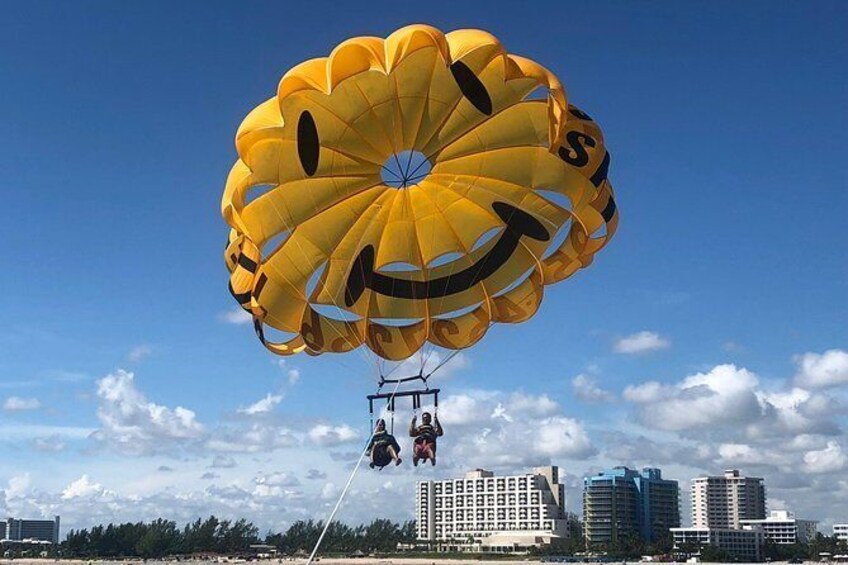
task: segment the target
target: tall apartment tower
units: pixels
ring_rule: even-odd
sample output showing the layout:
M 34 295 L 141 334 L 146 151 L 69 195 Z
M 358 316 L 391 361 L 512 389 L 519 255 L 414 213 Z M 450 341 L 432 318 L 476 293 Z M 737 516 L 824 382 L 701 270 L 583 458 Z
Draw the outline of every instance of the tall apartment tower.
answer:
M 565 491 L 559 480 L 558 467 L 540 467 L 525 475 L 495 476 L 492 472 L 480 469 L 466 473 L 464 478 L 435 481 L 419 481 L 416 490 L 417 539 L 451 550 L 482 548 L 493 551 L 510 551 L 550 542 L 551 538 L 568 536 L 565 515 Z
M 661 470 L 657 468 L 644 468 L 637 483 L 640 490 L 642 507 L 641 528 L 642 539 L 649 542 L 657 541 L 661 537 L 668 534 L 671 528 L 679 527 L 681 523 L 679 505 L 679 486 L 677 481 L 662 478 Z
M 640 472 L 624 467 L 616 467 L 593 476 L 584 478 L 584 537 L 588 547 L 614 543 L 635 535 L 648 542 L 655 541 L 670 529 L 680 526 L 678 482 L 664 479 L 659 469 L 647 468 Z
M 741 476 L 739 470 L 725 470 L 724 476 L 711 476 L 694 478 L 692 482 L 692 525 L 696 528 L 731 529 L 741 529 L 741 520 L 763 520 L 766 516 L 766 493 L 763 478 L 758 478 Z

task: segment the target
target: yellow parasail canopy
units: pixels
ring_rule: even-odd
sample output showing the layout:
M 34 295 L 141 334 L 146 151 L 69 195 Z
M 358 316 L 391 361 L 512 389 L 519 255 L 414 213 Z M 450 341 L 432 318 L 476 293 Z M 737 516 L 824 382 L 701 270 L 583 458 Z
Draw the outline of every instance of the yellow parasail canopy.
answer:
M 345 352 L 364 344 L 382 358 L 397 360 L 411 356 L 428 342 L 448 349 L 463 349 L 477 342 L 494 322 L 518 323 L 533 316 L 541 303 L 544 286 L 563 280 L 587 265 L 615 232 L 619 217 L 607 173 L 610 160 L 600 129 L 588 115 L 568 103 L 564 89 L 554 74 L 531 60 L 508 54 L 496 38 L 481 30 L 460 30 L 445 34 L 427 25 L 410 25 L 385 38 L 361 37 L 342 42 L 328 57 L 305 61 L 282 76 L 276 95 L 249 112 L 235 136 L 238 158 L 227 179 L 221 210 L 231 229 L 226 252 L 231 292 L 241 306 L 252 314 L 257 335 L 266 347 L 277 354 Z M 287 335 L 275 343 L 268 336 L 267 325 Z

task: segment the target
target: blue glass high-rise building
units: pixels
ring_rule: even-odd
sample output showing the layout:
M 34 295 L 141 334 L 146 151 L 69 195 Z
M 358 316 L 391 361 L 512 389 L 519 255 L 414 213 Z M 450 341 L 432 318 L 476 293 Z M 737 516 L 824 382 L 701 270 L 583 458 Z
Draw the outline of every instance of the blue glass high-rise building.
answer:
M 621 466 L 584 478 L 584 535 L 588 547 L 621 542 L 636 535 L 646 542 L 654 542 L 667 534 L 670 528 L 680 526 L 679 501 L 679 489 L 677 481 L 663 479 L 660 468 L 645 468 L 640 472 Z

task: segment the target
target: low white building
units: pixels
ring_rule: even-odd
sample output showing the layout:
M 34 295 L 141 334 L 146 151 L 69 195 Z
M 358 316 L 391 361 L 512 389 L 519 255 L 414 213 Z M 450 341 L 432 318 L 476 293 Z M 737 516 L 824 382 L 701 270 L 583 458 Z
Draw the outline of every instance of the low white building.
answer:
M 848 523 L 844 523 L 840 524 L 833 524 L 833 535 L 837 537 L 839 540 L 844 541 L 848 544 Z
M 552 466 L 537 468 L 525 475 L 495 476 L 492 472 L 480 469 L 469 472 L 462 478 L 437 481 L 419 481 L 416 488 L 416 515 L 419 541 L 427 542 L 437 549 L 448 551 L 478 551 L 508 553 L 525 551 L 532 547 L 550 543 L 553 539 L 566 537 L 568 533 L 565 515 L 565 487 L 559 483 L 559 469 Z
M 754 527 L 761 527 L 767 541 L 777 544 L 793 544 L 797 543 L 806 544 L 815 538 L 817 531 L 817 521 L 797 519 L 791 511 L 780 510 L 771 512 L 767 518 L 756 520 L 740 520 L 743 529 L 750 529 Z
M 679 528 L 671 528 L 675 551 L 684 551 L 690 548 L 698 548 L 697 553 L 700 554 L 700 548 L 706 545 L 711 545 L 727 552 L 736 559 L 742 561 L 762 561 L 762 548 L 765 538 L 762 529 L 754 526 L 749 529 L 724 529 L 699 527 Z

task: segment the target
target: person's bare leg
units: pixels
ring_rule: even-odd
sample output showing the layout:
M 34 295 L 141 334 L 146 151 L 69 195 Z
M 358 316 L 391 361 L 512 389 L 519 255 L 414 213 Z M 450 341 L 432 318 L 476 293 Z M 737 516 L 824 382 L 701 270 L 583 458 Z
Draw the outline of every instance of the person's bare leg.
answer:
M 392 459 L 393 460 L 394 460 L 396 465 L 400 465 L 402 461 L 395 450 L 394 447 L 390 446 L 387 449 L 387 450 Z
M 435 466 L 436 464 L 435 450 L 431 447 L 433 446 L 428 446 L 427 449 L 427 456 L 430 460 L 432 465 Z

